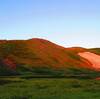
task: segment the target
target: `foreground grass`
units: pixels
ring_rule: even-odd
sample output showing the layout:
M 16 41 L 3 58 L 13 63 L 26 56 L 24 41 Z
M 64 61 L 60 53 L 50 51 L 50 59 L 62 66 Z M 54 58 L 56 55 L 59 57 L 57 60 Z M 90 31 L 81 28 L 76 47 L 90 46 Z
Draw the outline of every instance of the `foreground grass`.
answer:
M 66 78 L 36 78 L 28 79 L 24 79 L 17 77 L 13 77 L 11 78 L 7 77 L 3 78 L 4 77 L 0 78 L 0 99 L 100 99 L 100 81 L 98 80 L 88 79 L 78 80 L 80 79 Z

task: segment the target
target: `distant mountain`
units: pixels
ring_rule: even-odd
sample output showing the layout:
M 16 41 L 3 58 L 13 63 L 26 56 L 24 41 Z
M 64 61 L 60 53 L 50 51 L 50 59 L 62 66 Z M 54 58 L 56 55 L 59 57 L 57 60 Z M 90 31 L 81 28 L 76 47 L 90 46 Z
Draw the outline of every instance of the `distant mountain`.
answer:
M 88 52 L 94 53 L 99 55 L 100 49 L 89 49 L 78 47 L 66 48 L 55 44 L 47 40 L 35 38 L 28 40 L 0 40 L 0 75 L 5 75 L 22 74 L 48 74 L 50 73 L 55 74 L 54 70 L 55 71 L 60 71 L 60 75 L 61 71 L 66 72 L 65 74 L 67 74 L 69 72 L 73 72 L 73 70 L 78 70 L 79 73 L 81 69 L 84 73 L 84 70 L 97 71 L 99 71 L 100 70 L 96 68 L 92 65 L 94 64 L 86 58 L 81 56 L 79 53 L 83 53 Z

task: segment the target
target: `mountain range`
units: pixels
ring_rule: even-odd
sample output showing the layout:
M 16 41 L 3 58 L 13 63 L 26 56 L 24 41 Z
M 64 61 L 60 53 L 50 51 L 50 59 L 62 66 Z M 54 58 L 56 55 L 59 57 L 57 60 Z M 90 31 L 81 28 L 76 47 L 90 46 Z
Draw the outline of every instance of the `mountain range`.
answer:
M 95 73 L 99 74 L 100 68 L 100 48 L 93 48 L 89 49 L 80 47 L 74 47 L 66 48 L 53 43 L 47 40 L 36 38 L 32 38 L 34 39 L 24 40 L 0 40 L 0 75 L 22 75 L 26 74 L 39 75 L 76 75 L 80 75 L 95 74 Z

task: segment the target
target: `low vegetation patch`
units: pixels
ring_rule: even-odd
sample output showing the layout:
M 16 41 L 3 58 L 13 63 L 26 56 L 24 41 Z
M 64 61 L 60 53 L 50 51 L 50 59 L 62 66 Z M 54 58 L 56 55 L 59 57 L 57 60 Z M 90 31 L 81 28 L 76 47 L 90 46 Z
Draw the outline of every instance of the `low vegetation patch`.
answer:
M 82 99 L 80 98 L 85 99 L 100 99 L 100 81 L 92 79 L 84 79 L 82 80 L 73 78 L 67 79 L 69 78 L 61 78 L 63 79 L 57 78 L 50 78 L 52 79 L 46 78 L 35 78 L 29 79 L 27 80 L 22 78 L 16 77 L 7 77 L 3 78 L 0 78 L 0 82 L 1 80 L 9 82 L 8 81 L 8 80 L 12 82 L 11 83 L 7 83 L 2 86 L 1 82 L 0 85 L 0 99 Z

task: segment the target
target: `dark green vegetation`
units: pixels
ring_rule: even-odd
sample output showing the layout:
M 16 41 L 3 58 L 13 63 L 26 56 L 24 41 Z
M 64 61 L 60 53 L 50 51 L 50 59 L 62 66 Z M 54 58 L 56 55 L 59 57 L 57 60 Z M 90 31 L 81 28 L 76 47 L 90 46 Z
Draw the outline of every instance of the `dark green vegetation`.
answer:
M 0 69 L 0 75 L 5 77 L 6 76 L 13 76 L 11 75 L 16 76 L 21 76 L 27 78 L 27 77 L 38 78 L 43 78 L 41 77 L 45 78 L 43 77 L 50 78 L 67 78 L 65 77 L 69 78 L 73 77 L 79 79 L 87 79 L 91 78 L 89 79 L 93 78 L 91 79 L 95 78 L 100 77 L 100 71 L 90 70 L 91 69 L 77 68 L 74 67 L 70 68 L 57 69 L 46 67 L 41 66 L 43 67 L 35 67 L 31 69 L 30 69 L 23 67 L 19 66 L 21 67 L 18 66 L 16 69 L 16 71 L 2 67 Z
M 100 55 L 100 48 L 93 48 L 88 50 L 90 50 L 90 51 L 96 54 Z
M 44 77 L 49 78 L 47 77 L 52 78 L 52 77 L 55 78 L 67 78 L 65 77 L 69 78 L 73 77 L 79 79 L 90 79 L 88 78 L 92 79 L 91 78 L 93 79 L 99 77 L 100 77 L 100 71 L 94 71 L 89 69 L 77 68 L 72 67 L 74 68 L 70 68 L 60 69 L 60 70 L 44 67 L 45 68 L 41 67 L 40 68 L 36 67 L 38 68 L 33 68 L 33 69 L 29 71 L 30 70 L 25 70 L 24 68 L 24 70 L 20 72 L 18 71 L 19 72 L 19 76 L 23 75 L 21 76 L 28 78 L 26 77 L 30 77 L 28 76 L 35 78 L 33 77 L 37 78 L 36 77 L 40 78 Z
M 100 82 L 99 80 L 91 79 L 81 79 L 81 80 L 73 78 L 35 78 L 27 79 L 20 77 L 0 77 L 0 99 L 100 99 Z

